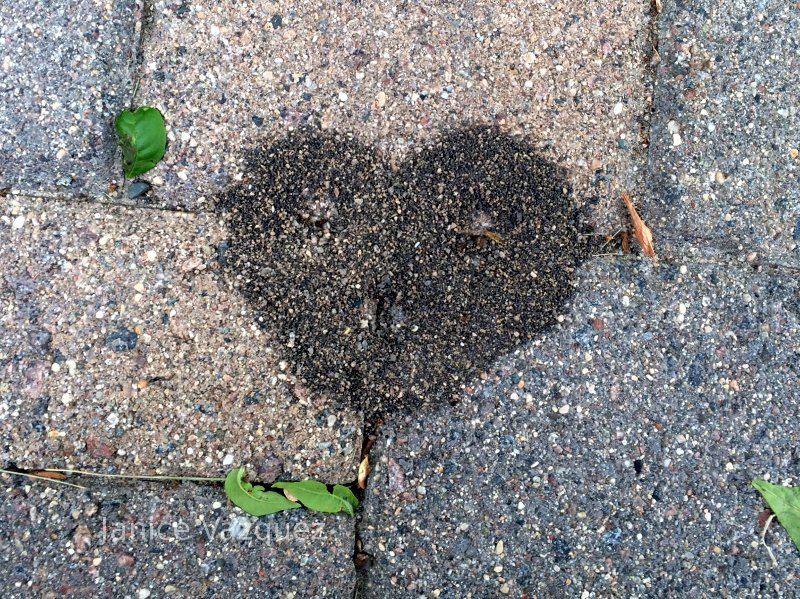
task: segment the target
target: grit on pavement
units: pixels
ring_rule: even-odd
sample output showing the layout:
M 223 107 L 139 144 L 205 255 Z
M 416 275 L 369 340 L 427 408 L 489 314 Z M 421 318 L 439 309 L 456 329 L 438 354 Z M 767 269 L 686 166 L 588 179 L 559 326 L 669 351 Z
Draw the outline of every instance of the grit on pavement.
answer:
M 4 476 L 0 546 L 3 596 L 459 597 L 792 597 L 800 595 L 800 553 L 776 524 L 766 536 L 776 561 L 760 542 L 763 501 L 749 485 L 755 477 L 798 486 L 800 386 L 800 81 L 800 5 L 770 1 L 719 0 L 575 2 L 240 2 L 120 0 L 107 4 L 13 0 L 0 5 L 0 298 L 0 452 L 6 469 L 77 468 L 105 473 L 219 476 L 242 464 L 260 481 L 316 479 L 347 484 L 355 480 L 365 431 L 373 437 L 370 478 L 357 519 L 298 511 L 255 519 L 230 504 L 219 485 L 170 482 L 119 483 L 73 476 L 86 490 Z M 424 336 L 425 350 L 415 359 L 364 353 L 409 387 L 439 401 L 364 409 L 389 383 L 372 373 L 363 376 L 360 403 L 337 398 L 334 387 L 301 379 L 319 364 L 302 357 L 314 328 L 295 339 L 281 318 L 264 315 L 281 294 L 268 287 L 270 272 L 291 286 L 293 264 L 314 270 L 305 241 L 292 239 L 261 262 L 236 250 L 245 232 L 223 207 L 232 189 L 256 189 L 249 196 L 278 205 L 284 175 L 293 190 L 307 178 L 339 200 L 339 172 L 360 181 L 355 200 L 380 203 L 381 211 L 360 213 L 352 221 L 370 230 L 353 247 L 375 244 L 369 261 L 343 254 L 345 268 L 372 272 L 405 255 L 390 244 L 412 241 L 439 254 L 419 267 L 441 269 L 462 246 L 436 246 L 438 219 L 414 214 L 413 227 L 379 230 L 397 197 L 435 212 L 486 192 L 503 209 L 502 176 L 494 186 L 477 180 L 507 159 L 452 146 L 459 138 L 487 148 L 514 148 L 524 163 L 528 146 L 563 173 L 579 226 L 591 231 L 596 254 L 572 270 L 559 247 L 575 240 L 551 232 L 541 250 L 563 292 L 541 294 L 517 344 L 442 322 L 442 330 L 465 340 Z M 123 180 L 112 123 L 118 111 L 129 105 L 153 105 L 165 115 L 169 141 L 164 161 L 133 185 Z M 314 164 L 254 165 L 253 158 L 294 160 L 302 151 L 275 152 L 297 130 L 315 130 L 342 152 Z M 618 195 L 628 190 L 654 235 L 658 261 L 619 249 L 617 232 L 631 227 Z M 516 238 L 494 233 L 495 221 L 467 234 L 474 251 L 456 274 L 503 257 Z M 463 387 L 452 402 L 427 387 L 444 374 Z M 497 291 L 498 305 L 522 301 L 530 281 Z M 337 211 L 310 221 L 335 239 Z M 479 371 L 462 381 L 471 336 Z M 380 164 L 364 175 L 348 147 Z M 469 177 L 452 165 L 475 154 L 477 167 Z M 428 307 L 414 287 L 401 288 L 401 297 Z M 495 131 L 498 143 L 462 131 Z

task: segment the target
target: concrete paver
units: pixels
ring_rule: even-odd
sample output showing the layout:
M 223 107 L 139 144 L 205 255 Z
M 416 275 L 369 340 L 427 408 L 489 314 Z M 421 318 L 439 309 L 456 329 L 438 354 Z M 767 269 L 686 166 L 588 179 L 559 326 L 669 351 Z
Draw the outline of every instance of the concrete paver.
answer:
M 296 510 L 259 520 L 230 509 L 220 488 L 194 484 L 125 483 L 112 485 L 93 479 L 72 479 L 88 487 L 88 491 L 34 484 L 17 477 L 5 481 L 0 509 L 0 569 L 3 597 L 49 599 L 60 597 L 225 597 L 263 597 L 271 599 L 349 597 L 355 582 L 352 555 L 353 520 L 347 516 L 322 515 Z
M 641 202 L 650 218 L 663 252 L 679 251 L 687 243 L 704 251 L 743 257 L 753 254 L 750 261 L 779 262 L 800 265 L 800 187 L 796 184 L 800 173 L 800 134 L 797 126 L 800 86 L 796 73 L 800 68 L 800 42 L 796 4 L 766 1 L 754 3 L 736 0 L 693 0 L 679 3 L 664 2 L 665 11 L 659 21 L 659 54 L 650 158 L 650 185 Z
M 753 274 L 752 269 L 691 263 L 655 269 L 645 261 L 605 258 L 590 263 L 582 274 L 578 293 L 563 320 L 540 339 L 499 361 L 457 406 L 388 418 L 370 455 L 374 466 L 359 528 L 365 552 L 374 557 L 364 597 L 517 597 L 702 596 L 710 593 L 728 597 L 794 596 L 800 577 L 798 552 L 784 530 L 774 528 L 767 538 L 779 564 L 773 568 L 767 550 L 759 544 L 759 515 L 765 504 L 749 482 L 756 477 L 797 486 L 797 399 L 800 395 L 800 317 L 797 278 L 787 273 Z
M 494 125 L 543 149 L 547 157 L 569 168 L 578 198 L 593 197 L 598 204 L 608 201 L 605 175 L 612 174 L 628 186 L 642 148 L 639 138 L 640 122 L 649 112 L 642 54 L 648 47 L 649 9 L 646 3 L 624 0 L 602 3 L 471 2 L 467 3 L 343 3 L 332 5 L 307 0 L 258 3 L 200 1 L 184 4 L 161 1 L 154 2 L 153 22 L 145 39 L 142 84 L 136 101 L 156 106 L 166 115 L 171 143 L 165 159 L 147 178 L 164 183 L 153 190 L 153 202 L 194 208 L 208 206 L 217 192 L 242 177 L 247 149 L 283 137 L 288 129 L 306 125 L 353 135 L 396 163 L 445 132 L 468 124 Z
M 2 457 L 20 467 L 80 467 L 130 473 L 152 472 L 217 475 L 246 462 L 268 482 L 281 473 L 297 478 L 315 477 L 334 482 L 353 481 L 360 448 L 361 416 L 318 397 L 310 397 L 286 379 L 267 332 L 263 331 L 219 263 L 225 259 L 225 230 L 213 216 L 141 210 L 88 203 L 10 199 L 3 208 L 0 224 L 0 261 L 3 265 L 0 352 L 3 376 L 0 405 L 0 428 L 4 441 Z
M 0 110 L 0 188 L 12 188 L 27 193 L 59 193 L 63 196 L 74 195 L 95 196 L 108 193 L 110 183 L 121 183 L 122 171 L 117 162 L 116 137 L 112 126 L 117 113 L 128 106 L 133 90 L 139 35 L 140 4 L 133 0 L 119 0 L 107 3 L 60 0 L 15 0 L 0 4 L 0 96 L 3 106 Z

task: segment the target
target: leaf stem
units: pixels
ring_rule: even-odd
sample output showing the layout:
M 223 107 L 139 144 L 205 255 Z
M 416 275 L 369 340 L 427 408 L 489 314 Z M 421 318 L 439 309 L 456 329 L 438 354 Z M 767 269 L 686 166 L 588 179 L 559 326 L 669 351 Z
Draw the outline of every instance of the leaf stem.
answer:
M 224 482 L 226 478 L 222 477 L 181 476 L 157 475 L 130 475 L 102 473 L 81 470 L 67 469 L 46 469 L 47 472 L 57 472 L 67 474 L 76 474 L 86 476 L 105 478 L 144 480 L 173 480 L 203 482 Z

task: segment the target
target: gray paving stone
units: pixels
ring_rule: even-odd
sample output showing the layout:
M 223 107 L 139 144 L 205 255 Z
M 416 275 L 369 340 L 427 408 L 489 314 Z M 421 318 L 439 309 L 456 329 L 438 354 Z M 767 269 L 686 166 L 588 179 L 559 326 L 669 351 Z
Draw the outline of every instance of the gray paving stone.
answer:
M 255 519 L 228 504 L 221 488 L 206 485 L 167 483 L 118 484 L 86 478 L 70 479 L 88 487 L 86 491 L 4 476 L 0 513 L 0 586 L 4 598 L 113 597 L 140 599 L 162 597 L 262 597 L 270 599 L 349 597 L 356 580 L 351 558 L 354 520 L 346 516 L 314 514 L 301 510 Z
M 758 517 L 765 505 L 749 482 L 756 477 L 798 486 L 799 433 L 796 424 L 800 394 L 800 289 L 795 276 L 785 273 L 761 274 L 734 267 L 692 263 L 655 269 L 642 261 L 597 259 L 583 274 L 579 295 L 561 323 L 538 341 L 503 360 L 455 407 L 388 418 L 370 455 L 374 465 L 359 529 L 365 550 L 374 556 L 364 597 L 694 597 L 794 597 L 800 580 L 800 557 L 785 531 L 777 527 L 766 536 L 779 564 L 772 568 L 766 548 L 759 545 Z
M 122 174 L 118 161 L 113 122 L 116 114 L 130 102 L 138 41 L 137 15 L 140 9 L 136 0 L 118 0 L 114 2 L 74 2 L 66 0 L 13 0 L 0 3 L 0 188 L 10 187 L 29 193 L 54 192 L 94 195 L 106 193 L 111 182 L 121 182 Z
M 765 0 L 754 2 L 742 0 L 690 0 L 686 2 L 664 2 L 665 11 L 659 20 L 659 53 L 650 157 L 650 190 L 642 199 L 643 215 L 653 229 L 658 250 L 668 253 L 689 244 L 710 251 L 743 256 L 756 252 L 762 261 L 780 261 L 800 264 L 800 243 L 795 232 L 800 221 L 800 136 L 798 125 L 800 98 L 800 18 L 795 4 Z

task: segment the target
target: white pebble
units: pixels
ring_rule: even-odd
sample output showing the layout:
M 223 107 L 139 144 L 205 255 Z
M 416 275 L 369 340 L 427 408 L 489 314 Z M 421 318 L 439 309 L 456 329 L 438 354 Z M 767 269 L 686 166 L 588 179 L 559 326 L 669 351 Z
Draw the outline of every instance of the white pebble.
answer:
M 23 228 L 26 218 L 22 215 L 20 215 L 15 218 L 12 223 L 12 228 L 15 229 L 19 229 Z
M 621 102 L 617 102 L 619 103 L 616 103 L 613 109 L 613 114 L 615 115 L 619 115 L 623 112 L 624 108 L 624 106 Z
M 675 147 L 680 146 L 682 143 L 682 139 L 680 135 L 681 134 L 675 133 L 672 136 L 672 140 L 674 148 Z
M 178 178 L 183 181 L 187 181 L 188 179 L 188 175 L 187 171 L 183 170 L 182 170 L 177 173 Z
M 347 102 L 348 100 L 348 94 L 343 91 L 338 93 L 338 98 L 340 102 Z
M 232 454 L 228 454 L 224 457 L 223 462 L 223 466 L 229 466 L 233 464 L 234 460 L 234 456 Z
M 570 410 L 570 406 L 568 405 L 564 405 L 559 408 L 558 412 L 563 415 L 567 415 L 568 414 Z
M 152 592 L 148 589 L 144 588 L 138 590 L 138 598 L 141 599 L 146 599 L 150 597 L 151 593 Z
M 624 307 L 628 307 L 630 304 L 630 297 L 626 295 L 625 294 L 622 298 L 622 303 Z

